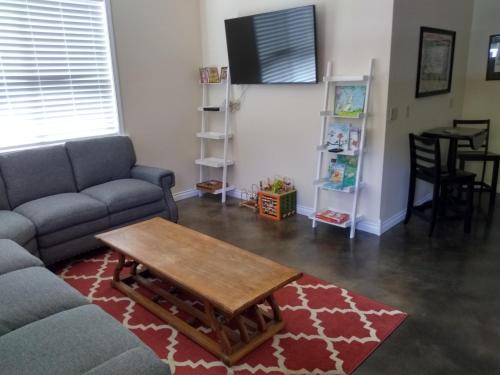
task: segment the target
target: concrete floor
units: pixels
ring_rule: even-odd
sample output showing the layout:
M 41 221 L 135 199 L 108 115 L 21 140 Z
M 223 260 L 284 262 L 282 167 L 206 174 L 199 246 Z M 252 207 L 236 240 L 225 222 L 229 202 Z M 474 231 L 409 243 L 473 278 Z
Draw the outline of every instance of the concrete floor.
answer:
M 427 237 L 428 224 L 415 216 L 408 226 L 399 225 L 380 237 L 360 232 L 355 240 L 351 242 L 344 230 L 320 224 L 315 232 L 311 229 L 309 220 L 304 216 L 297 216 L 277 223 L 260 218 L 248 209 L 238 208 L 238 200 L 230 200 L 224 207 L 213 197 L 187 199 L 179 202 L 180 224 L 184 225 L 328 281 L 406 312 L 411 316 L 357 371 L 355 375 L 376 374 L 420 375 L 435 374 L 500 374 L 500 219 L 498 210 L 492 225 L 488 228 L 479 217 L 475 222 L 472 235 L 464 235 L 460 221 L 438 225 L 433 240 Z

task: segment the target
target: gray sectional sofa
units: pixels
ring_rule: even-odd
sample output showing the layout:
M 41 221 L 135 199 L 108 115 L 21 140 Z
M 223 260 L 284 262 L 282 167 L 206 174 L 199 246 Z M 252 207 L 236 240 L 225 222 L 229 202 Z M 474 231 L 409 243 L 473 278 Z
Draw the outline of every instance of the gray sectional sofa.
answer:
M 91 304 L 75 290 L 45 268 L 40 260 L 10 240 L 0 240 L 0 375 L 161 375 L 170 375 L 169 367 L 164 363 L 134 335 L 97 306 Z
M 170 189 L 176 184 L 173 172 L 161 169 L 136 165 L 136 157 L 131 140 L 123 135 L 86 140 L 68 142 L 64 145 L 53 146 L 0 154 L 0 238 L 12 239 L 49 265 L 96 248 L 100 245 L 94 237 L 96 233 L 155 216 L 159 216 L 177 222 L 177 208 Z

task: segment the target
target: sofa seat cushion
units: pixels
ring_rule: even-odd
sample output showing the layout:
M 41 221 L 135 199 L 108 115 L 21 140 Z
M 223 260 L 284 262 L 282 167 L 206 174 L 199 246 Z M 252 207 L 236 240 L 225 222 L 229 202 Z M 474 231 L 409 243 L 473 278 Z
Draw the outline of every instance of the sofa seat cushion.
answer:
M 120 179 L 91 187 L 80 192 L 102 202 L 107 206 L 109 213 L 117 213 L 129 209 L 158 201 L 163 199 L 163 192 L 160 187 L 145 181 L 133 179 Z
M 0 239 L 0 275 L 4 274 L 21 269 L 30 267 L 43 266 L 43 264 L 41 260 L 32 255 L 26 250 L 16 243 L 11 240 L 5 239 Z
M 70 241 L 91 234 L 95 234 L 110 228 L 110 217 L 104 217 L 99 219 L 65 228 L 54 232 L 39 236 L 38 239 L 38 245 L 40 249 L 44 249 Z M 66 249 L 64 252 L 69 251 L 73 249 Z
M 0 336 L 33 322 L 63 311 L 90 303 L 83 296 L 55 275 L 46 269 L 41 267 L 31 267 L 11 272 L 0 276 L 0 301 L 2 301 L 2 307 L 0 310 Z
M 87 305 L 64 311 L 27 325 L 0 337 L 0 352 L 2 356 L 0 371 L 5 374 L 27 375 L 31 374 L 72 375 L 83 374 L 131 349 L 138 347 L 143 347 L 138 338 L 128 331 L 118 322 L 95 305 Z M 146 374 L 138 369 L 137 374 Z
M 15 211 L 28 218 L 35 224 L 38 236 L 44 235 L 77 225 L 103 218 L 107 216 L 106 206 L 102 203 L 86 195 L 78 193 L 65 193 L 41 198 L 24 204 L 16 208 Z
M 21 245 L 24 245 L 31 241 L 36 235 L 36 230 L 34 224 L 30 220 L 23 216 L 15 212 L 11 211 L 0 211 L 0 238 L 6 239 L 10 239 Z

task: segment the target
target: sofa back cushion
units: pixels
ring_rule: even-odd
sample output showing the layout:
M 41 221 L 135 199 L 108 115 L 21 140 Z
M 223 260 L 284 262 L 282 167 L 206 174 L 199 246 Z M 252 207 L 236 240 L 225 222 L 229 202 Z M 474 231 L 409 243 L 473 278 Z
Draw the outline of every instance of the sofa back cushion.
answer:
M 76 188 L 70 162 L 64 146 L 54 146 L 20 151 L 0 155 L 0 167 L 4 180 L 8 198 L 11 208 L 13 209 L 24 203 L 44 197 L 57 194 L 64 193 L 75 192 Z
M 0 172 L 0 210 L 8 210 L 11 208 L 10 207 L 7 196 L 4 182 L 1 173 L 1 169 Z
M 79 141 L 71 141 L 66 143 L 66 147 L 73 167 L 77 188 L 80 191 L 89 187 L 119 179 L 131 178 L 131 168 L 136 164 L 136 158 L 133 146 L 130 138 L 123 136 L 113 136 L 95 139 Z

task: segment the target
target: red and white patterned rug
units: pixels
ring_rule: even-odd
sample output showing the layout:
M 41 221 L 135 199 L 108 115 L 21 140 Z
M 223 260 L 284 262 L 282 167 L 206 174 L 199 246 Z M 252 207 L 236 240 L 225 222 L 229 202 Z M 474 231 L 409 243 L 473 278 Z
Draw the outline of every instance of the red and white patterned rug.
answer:
M 227 367 L 215 357 L 140 306 L 111 287 L 110 282 L 117 259 L 112 251 L 102 251 L 62 266 L 56 271 L 63 279 L 113 316 L 156 352 L 158 356 L 168 362 L 175 375 L 190 374 L 256 374 L 260 375 L 297 374 L 351 374 L 408 316 L 404 313 L 308 275 L 276 292 L 276 298 L 283 311 L 283 316 L 287 323 L 286 328 L 231 368 Z M 183 316 L 176 308 L 163 303 L 171 312 Z M 206 334 L 210 330 L 199 327 Z

